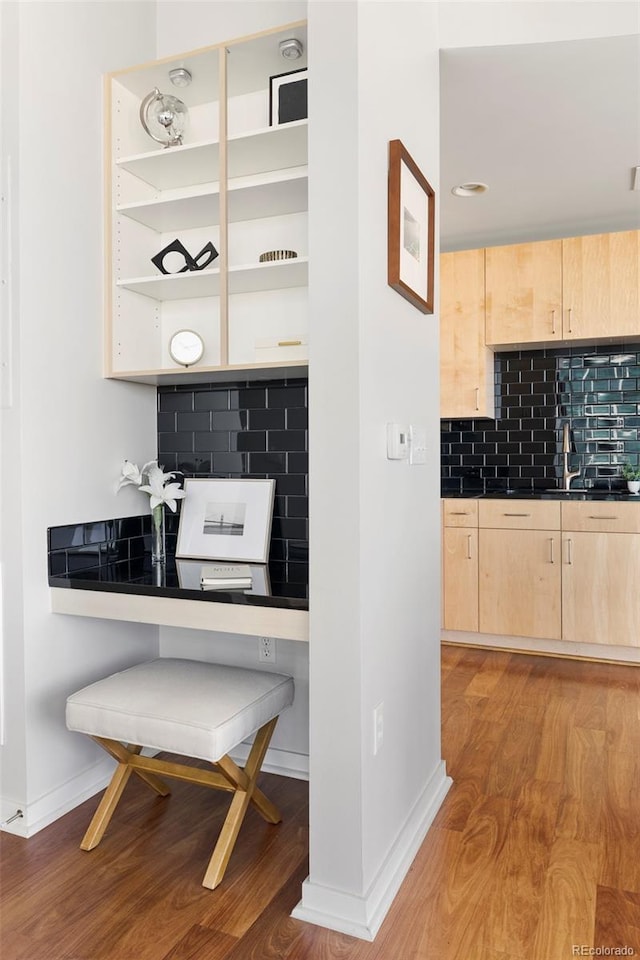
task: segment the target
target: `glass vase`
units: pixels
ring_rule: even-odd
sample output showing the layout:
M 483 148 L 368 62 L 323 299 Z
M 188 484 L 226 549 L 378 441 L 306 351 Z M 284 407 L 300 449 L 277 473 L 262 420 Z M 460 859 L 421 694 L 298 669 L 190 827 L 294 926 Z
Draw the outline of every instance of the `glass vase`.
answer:
M 152 564 L 164 564 L 166 560 L 165 527 L 165 506 L 161 503 L 152 509 L 151 513 L 152 517 L 151 532 L 151 544 Z

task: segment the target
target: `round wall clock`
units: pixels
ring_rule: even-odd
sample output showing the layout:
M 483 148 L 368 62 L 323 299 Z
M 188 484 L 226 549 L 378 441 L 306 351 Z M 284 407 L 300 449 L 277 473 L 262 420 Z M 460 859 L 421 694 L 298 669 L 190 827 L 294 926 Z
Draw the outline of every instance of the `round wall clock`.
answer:
M 172 359 L 177 363 L 185 366 L 189 366 L 195 364 L 202 358 L 204 351 L 204 343 L 202 337 L 197 333 L 191 330 L 184 329 L 173 334 L 169 342 L 169 352 Z

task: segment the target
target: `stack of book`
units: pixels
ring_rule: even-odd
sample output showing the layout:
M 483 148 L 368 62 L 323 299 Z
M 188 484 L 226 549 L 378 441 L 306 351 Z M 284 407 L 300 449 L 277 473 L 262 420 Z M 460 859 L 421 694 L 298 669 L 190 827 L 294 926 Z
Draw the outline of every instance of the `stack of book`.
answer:
M 252 589 L 252 583 L 251 567 L 245 564 L 223 563 L 202 565 L 200 585 L 203 590 L 221 590 Z

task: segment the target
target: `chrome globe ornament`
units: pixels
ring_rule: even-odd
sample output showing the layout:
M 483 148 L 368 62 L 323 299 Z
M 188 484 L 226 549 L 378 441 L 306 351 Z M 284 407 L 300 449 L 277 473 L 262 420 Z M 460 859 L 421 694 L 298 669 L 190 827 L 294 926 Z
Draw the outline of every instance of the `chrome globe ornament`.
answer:
M 152 139 L 166 147 L 181 145 L 188 117 L 188 110 L 185 104 L 175 96 L 161 93 L 157 87 L 143 99 L 140 105 L 140 120 L 145 131 Z

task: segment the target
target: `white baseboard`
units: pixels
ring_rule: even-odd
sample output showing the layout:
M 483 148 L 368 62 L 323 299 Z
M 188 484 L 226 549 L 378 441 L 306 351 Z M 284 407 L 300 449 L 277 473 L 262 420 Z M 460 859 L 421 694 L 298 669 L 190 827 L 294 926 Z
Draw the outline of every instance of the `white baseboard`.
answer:
M 18 836 L 29 838 L 105 788 L 113 774 L 114 762 L 106 756 L 87 769 L 31 803 L 20 803 L 8 798 L 0 798 L 0 809 L 3 814 L 3 820 L 0 824 L 0 829 Z M 22 816 L 9 823 L 5 822 L 16 813 L 17 809 L 22 810 Z
M 310 877 L 303 882 L 302 899 L 291 914 L 294 918 L 369 941 L 374 939 L 403 881 L 452 782 L 446 774 L 445 763 L 441 761 L 407 819 L 394 846 L 391 850 L 366 894 L 359 896 L 315 884 Z
M 301 780 L 309 780 L 309 758 L 307 754 L 301 754 L 275 748 L 269 748 L 262 766 L 262 771 Z M 230 756 L 239 764 L 244 764 L 248 756 L 251 745 L 243 743 L 230 752 Z
M 7 797 L 0 797 L 0 829 L 18 836 L 29 838 L 105 788 L 113 773 L 115 763 L 106 756 L 89 768 L 32 803 L 26 804 Z M 269 748 L 262 769 L 266 772 L 303 780 L 309 780 L 309 759 L 307 755 Z M 244 765 L 251 745 L 242 744 L 230 754 L 236 762 Z M 5 822 L 14 816 L 19 809 L 23 814 L 9 823 Z M 154 751 L 144 749 L 145 755 L 153 755 Z

